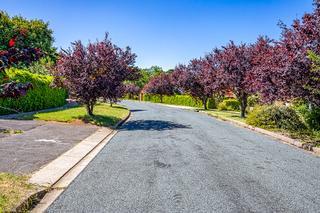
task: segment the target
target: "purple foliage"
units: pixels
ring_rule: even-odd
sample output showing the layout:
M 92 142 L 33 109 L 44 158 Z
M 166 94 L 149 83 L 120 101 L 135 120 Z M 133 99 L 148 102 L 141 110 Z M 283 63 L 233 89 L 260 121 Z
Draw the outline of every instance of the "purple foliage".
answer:
M 60 59 L 58 60 L 57 67 L 54 73 L 58 78 L 61 77 L 64 85 L 68 88 L 71 95 L 76 98 L 82 103 L 86 105 L 89 116 L 93 114 L 93 108 L 98 98 L 102 97 L 102 98 L 110 100 L 112 102 L 116 102 L 118 98 L 122 96 L 124 91 L 124 87 L 123 82 L 126 80 L 132 80 L 135 76 L 136 69 L 133 66 L 135 62 L 136 55 L 132 53 L 129 47 L 122 49 L 113 44 L 106 35 L 105 40 L 89 43 L 86 47 L 79 41 L 72 43 L 72 48 L 60 53 Z
M 151 94 L 156 94 L 160 96 L 161 102 L 164 95 L 172 95 L 174 94 L 174 90 L 175 88 L 170 75 L 166 73 L 161 73 L 161 74 L 153 78 L 144 86 L 143 91 L 143 92 Z
M 241 117 L 245 117 L 245 112 L 247 105 L 247 99 L 251 91 L 251 86 L 247 80 L 253 68 L 252 59 L 253 56 L 251 48 L 244 44 L 236 45 L 231 41 L 228 45 L 224 47 L 220 50 L 216 49 L 213 54 L 215 58 L 218 62 L 218 66 L 217 81 L 219 84 L 219 88 L 225 91 L 229 89 L 234 93 L 241 104 Z
M 183 65 L 178 65 L 172 75 L 173 82 L 185 93 L 189 94 L 196 99 L 200 99 L 202 102 L 205 109 L 207 109 L 207 100 L 217 91 L 215 86 L 216 80 L 216 69 L 211 65 L 209 60 L 201 58 L 202 59 L 195 59 L 191 60 L 187 66 Z
M 136 84 L 128 83 L 130 84 L 126 84 L 124 90 L 125 90 L 125 94 L 128 94 L 130 99 L 131 99 L 135 96 L 139 95 L 141 89 L 139 89 L 141 88 L 135 85 Z
M 26 95 L 27 90 L 32 88 L 32 84 L 31 83 L 27 83 L 9 82 L 11 83 L 7 83 L 0 85 L 0 98 L 14 98 Z

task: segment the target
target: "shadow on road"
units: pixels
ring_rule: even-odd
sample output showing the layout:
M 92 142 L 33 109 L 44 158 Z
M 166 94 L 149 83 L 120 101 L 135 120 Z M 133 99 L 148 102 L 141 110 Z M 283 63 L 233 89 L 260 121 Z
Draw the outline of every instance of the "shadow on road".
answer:
M 154 120 L 136 120 L 134 121 L 130 121 L 125 124 L 121 129 L 122 130 L 134 131 L 135 130 L 152 130 L 159 131 L 170 130 L 180 128 L 191 128 L 191 127 L 186 125 L 175 123 L 170 121 Z
M 139 109 L 133 109 L 129 111 L 134 112 L 138 112 L 145 111 L 147 110 Z

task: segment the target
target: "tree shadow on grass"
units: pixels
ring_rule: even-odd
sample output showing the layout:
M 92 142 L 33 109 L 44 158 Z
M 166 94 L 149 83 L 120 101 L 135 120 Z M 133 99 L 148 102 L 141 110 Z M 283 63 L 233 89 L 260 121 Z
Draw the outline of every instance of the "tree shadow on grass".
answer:
M 121 119 L 117 117 L 112 116 L 96 115 L 91 116 L 87 115 L 84 116 L 78 116 L 77 119 L 79 119 L 86 123 L 89 123 L 94 124 L 100 126 L 111 127 L 118 123 Z
M 122 106 L 116 105 L 114 105 L 110 108 L 123 109 L 127 109 L 127 108 Z
M 137 120 L 133 121 L 130 121 L 125 124 L 121 129 L 122 130 L 132 131 L 139 130 L 143 130 L 160 131 L 178 129 L 184 128 L 186 129 L 190 129 L 191 127 L 186 125 L 175 123 L 170 121 L 154 120 Z

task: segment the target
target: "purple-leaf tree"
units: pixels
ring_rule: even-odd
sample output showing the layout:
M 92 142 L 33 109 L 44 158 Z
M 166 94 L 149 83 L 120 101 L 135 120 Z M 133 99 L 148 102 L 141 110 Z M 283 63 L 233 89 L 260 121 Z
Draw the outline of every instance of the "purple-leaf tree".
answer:
M 172 74 L 172 78 L 174 79 L 174 83 L 185 93 L 187 93 L 197 100 L 201 100 L 205 110 L 207 107 L 207 101 L 217 90 L 214 89 L 216 69 L 215 71 L 207 59 L 202 58 L 200 59 L 195 59 L 191 60 L 188 66 L 182 65 L 178 65 L 175 70 Z
M 285 78 L 284 84 L 287 88 L 291 97 L 295 97 L 303 99 L 312 104 L 320 105 L 319 96 L 308 89 L 315 86 L 313 79 L 318 78 L 317 73 L 312 72 L 312 64 L 308 57 L 308 51 L 311 51 L 319 55 L 320 51 L 320 1 L 318 0 L 314 0 L 314 11 L 311 13 L 306 13 L 301 20 L 295 20 L 291 27 L 287 27 L 282 24 L 281 26 L 283 30 L 281 39 L 280 40 L 282 51 L 279 56 L 283 59 L 282 63 L 282 67 L 284 67 L 282 74 L 284 80 Z
M 60 57 L 57 64 L 57 67 L 54 72 L 55 76 L 62 79 L 63 83 L 68 89 L 71 96 L 77 99 L 82 103 L 86 105 L 87 112 L 89 115 L 93 115 L 93 110 L 98 98 L 102 97 L 113 102 L 117 101 L 117 98 L 122 96 L 124 87 L 122 83 L 126 80 L 131 80 L 132 76 L 134 76 L 135 69 L 133 67 L 135 61 L 136 55 L 131 52 L 130 48 L 122 49 L 113 44 L 108 38 L 108 34 L 107 33 L 104 40 L 89 44 L 85 46 L 79 41 L 73 43 L 71 48 L 60 53 Z
M 268 103 L 272 103 L 277 100 L 287 100 L 293 97 L 290 90 L 290 85 L 286 71 L 287 67 L 285 59 L 287 56 L 284 55 L 285 51 L 283 46 L 278 42 L 273 41 L 266 37 L 259 37 L 256 43 L 251 45 L 252 55 L 252 69 L 250 73 L 246 79 L 250 87 L 251 92 L 259 94 L 262 102 Z
M 129 99 L 133 99 L 135 97 L 133 96 L 138 96 L 140 92 L 141 89 L 139 89 L 141 88 L 132 83 L 127 83 L 129 84 L 125 84 L 125 95 L 126 93 L 129 97 Z
M 144 86 L 143 91 L 144 92 L 150 94 L 152 94 L 159 95 L 161 103 L 163 102 L 163 96 L 166 95 L 174 95 L 174 90 L 175 88 L 170 75 L 165 73 L 161 73 L 161 74 L 153 78 Z
M 252 69 L 252 53 L 251 48 L 244 44 L 238 45 L 231 41 L 228 45 L 224 47 L 220 50 L 219 49 L 213 50 L 217 61 L 218 59 L 219 68 L 217 76 L 217 80 L 220 85 L 219 87 L 224 90 L 230 89 L 235 95 L 240 102 L 241 113 L 241 117 L 245 117 L 245 115 L 247 104 L 247 99 L 250 94 L 250 86 L 247 81 L 248 77 Z

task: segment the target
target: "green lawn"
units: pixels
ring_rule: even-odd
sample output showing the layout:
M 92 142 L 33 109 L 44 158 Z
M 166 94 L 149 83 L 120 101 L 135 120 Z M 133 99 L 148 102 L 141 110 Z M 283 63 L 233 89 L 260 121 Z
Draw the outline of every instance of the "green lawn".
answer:
M 97 104 L 94 108 L 94 116 L 88 116 L 86 110 L 84 106 L 82 106 L 66 109 L 56 111 L 41 113 L 34 114 L 30 116 L 21 117 L 21 119 L 32 119 L 48 121 L 66 122 L 71 123 L 69 122 L 74 122 L 78 120 L 84 121 L 85 123 L 89 123 L 94 124 L 100 126 L 113 126 L 118 122 L 123 119 L 129 114 L 129 110 L 123 107 L 118 105 L 114 105 L 111 108 L 109 104 Z
M 29 179 L 25 176 L 19 176 L 11 174 L 5 173 L 0 173 L 0 213 L 4 212 L 8 212 L 26 198 L 25 196 L 34 191 L 35 187 L 32 185 L 27 183 L 27 179 Z
M 213 117 L 219 118 L 221 119 L 228 118 L 226 119 L 231 119 L 245 123 L 246 122 L 245 118 L 241 118 L 240 116 L 240 112 L 234 111 L 227 111 L 211 110 L 201 110 L 204 112 Z

